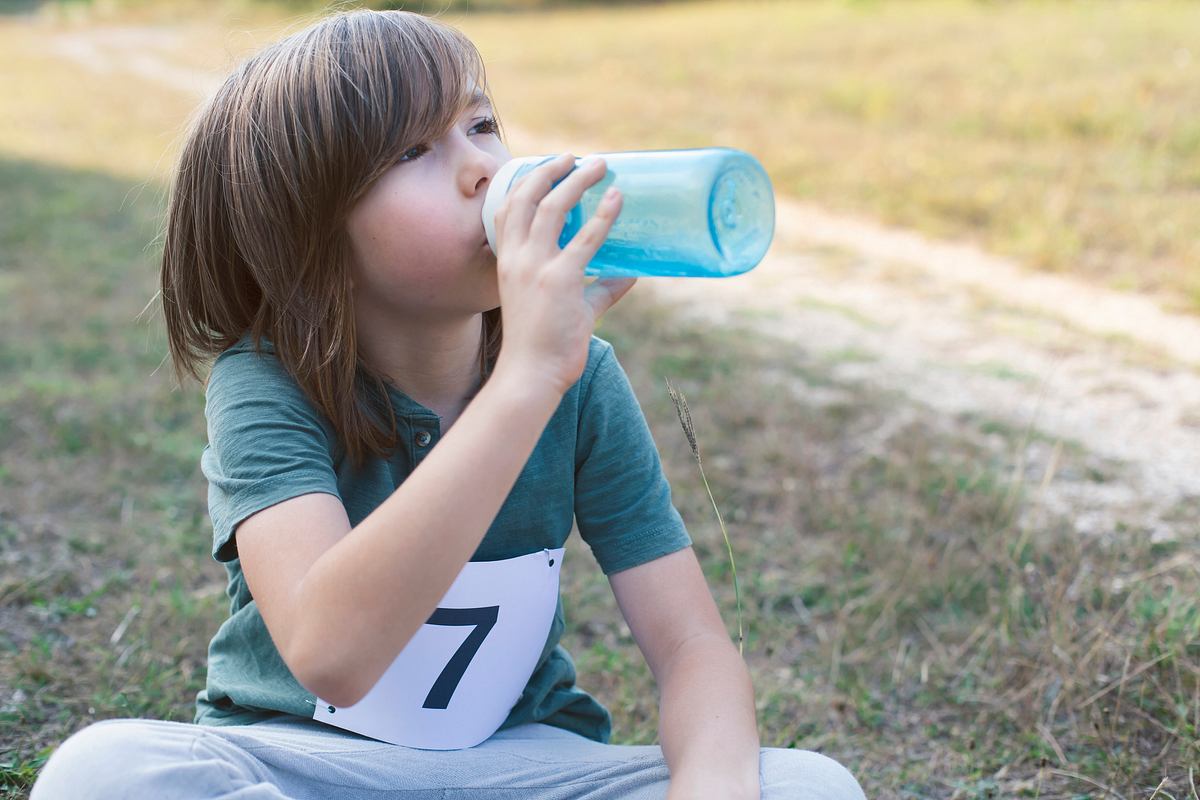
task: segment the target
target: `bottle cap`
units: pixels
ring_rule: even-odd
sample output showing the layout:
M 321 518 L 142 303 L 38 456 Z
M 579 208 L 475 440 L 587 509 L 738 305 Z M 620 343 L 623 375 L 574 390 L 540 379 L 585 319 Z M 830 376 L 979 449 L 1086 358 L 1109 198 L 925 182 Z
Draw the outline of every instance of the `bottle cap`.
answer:
M 516 177 L 519 170 L 527 165 L 535 166 L 558 157 L 541 155 L 513 158 L 502 165 L 494 175 L 487 191 L 482 211 L 482 219 L 489 247 L 496 253 L 495 224 L 495 216 Z

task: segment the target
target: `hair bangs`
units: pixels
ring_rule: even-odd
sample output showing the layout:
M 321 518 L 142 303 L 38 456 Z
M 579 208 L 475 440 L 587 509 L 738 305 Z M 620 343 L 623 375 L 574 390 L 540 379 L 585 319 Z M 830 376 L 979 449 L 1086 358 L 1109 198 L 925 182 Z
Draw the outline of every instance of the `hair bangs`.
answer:
M 459 31 L 430 19 L 398 11 L 348 16 L 357 22 L 351 45 L 343 50 L 343 70 L 358 88 L 362 118 L 359 126 L 368 149 L 378 161 L 376 171 L 392 165 L 408 148 L 433 141 L 447 133 L 464 112 L 481 99 L 490 102 L 484 64 L 476 47 Z

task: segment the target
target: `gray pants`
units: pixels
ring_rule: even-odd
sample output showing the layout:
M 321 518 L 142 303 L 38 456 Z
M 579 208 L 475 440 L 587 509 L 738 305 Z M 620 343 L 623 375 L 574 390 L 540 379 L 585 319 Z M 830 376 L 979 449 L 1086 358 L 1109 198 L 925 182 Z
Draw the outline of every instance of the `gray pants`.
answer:
M 447 752 L 393 746 L 298 717 L 283 717 L 252 725 L 213 727 L 177 722 L 129 719 L 109 720 L 91 725 L 67 739 L 45 765 L 32 791 L 31 800 L 232 798 L 237 800 L 340 799 L 466 800 L 476 798 L 512 800 L 661 800 L 667 794 L 668 770 L 659 746 L 606 745 L 565 730 L 540 723 L 522 725 L 499 732 L 475 747 Z M 863 792 L 849 772 L 834 760 L 810 751 L 763 747 L 760 754 L 761 800 L 862 800 Z

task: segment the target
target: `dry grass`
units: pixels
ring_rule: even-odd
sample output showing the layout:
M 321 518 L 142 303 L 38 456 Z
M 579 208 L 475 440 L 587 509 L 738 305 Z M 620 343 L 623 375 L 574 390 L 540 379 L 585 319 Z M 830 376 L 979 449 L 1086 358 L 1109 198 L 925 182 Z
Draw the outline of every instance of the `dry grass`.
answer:
M 734 330 L 712 331 L 680 323 L 671 309 L 647 307 L 631 296 L 606 317 L 606 330 L 630 372 L 656 432 L 672 428 L 669 398 L 645 393 L 664 374 L 693 394 L 691 413 L 705 433 L 712 493 L 732 513 L 729 529 L 747 600 L 747 659 L 755 679 L 765 745 L 818 748 L 842 759 L 861 775 L 870 797 L 1085 796 L 1102 785 L 1126 797 L 1147 797 L 1165 780 L 1161 790 L 1187 797 L 1188 770 L 1200 756 L 1200 603 L 1194 590 L 1199 574 L 1196 509 L 1180 508 L 1175 541 L 1156 543 L 1132 529 L 1113 541 L 1080 539 L 1068 521 L 1036 513 L 1039 487 L 1050 482 L 1114 479 L 1113 468 L 1071 448 L 1041 448 L 1028 431 L 999 429 L 978 418 L 945 419 L 895 396 L 876 396 L 868 387 L 836 386 L 852 398 L 836 406 L 821 406 L 783 387 L 790 376 L 817 388 L 829 382 L 827 367 L 791 347 L 789 362 L 779 363 L 780 344 Z M 735 595 L 711 509 L 689 472 L 690 442 L 677 431 L 657 438 L 680 506 L 727 619 L 732 620 Z M 610 648 L 627 646 L 627 633 L 610 622 L 607 637 L 580 635 L 581 681 L 615 671 Z M 632 706 L 649 681 L 631 654 L 605 682 Z M 653 741 L 654 727 L 641 709 L 619 720 L 619 727 L 635 726 L 637 741 Z M 678 358 L 686 344 L 705 357 Z
M 797 2 L 777 1 L 654 5 L 621 11 L 556 12 L 514 21 L 502 16 L 447 14 L 481 46 L 502 110 L 529 128 L 567 140 L 598 141 L 611 150 L 728 145 L 758 154 L 780 192 L 835 210 L 871 217 L 940 237 L 971 240 L 1030 265 L 1124 288 L 1158 293 L 1178 308 L 1200 309 L 1200 241 L 1193 222 L 1200 214 L 1200 72 L 1200 5 L 1182 2 L 971 3 L 942 0 L 911 2 Z
M 640 299 L 636 291 L 605 316 L 600 334 L 613 341 L 645 408 L 702 565 L 727 621 L 745 604 L 745 656 L 754 677 L 763 744 L 822 750 L 850 765 L 873 797 L 1191 797 L 1200 739 L 1200 617 L 1197 509 L 1180 506 L 1169 541 L 1132 528 L 1108 540 L 1079 538 L 1068 521 L 1038 511 L 1038 488 L 1049 482 L 1119 480 L 1121 468 L 1054 444 L 981 418 L 945 418 L 902 397 L 834 380 L 830 363 L 741 330 L 708 330 Z M 0 797 L 23 797 L 44 757 L 65 735 L 92 720 L 118 715 L 190 719 L 194 694 L 202 685 L 206 642 L 224 615 L 223 572 L 208 557 L 209 532 L 198 459 L 205 435 L 199 391 L 176 392 L 159 364 L 165 349 L 160 323 L 137 318 L 154 291 L 154 237 L 162 210 L 163 156 L 192 102 L 166 90 L 78 71 L 5 22 L 0 25 L 0 68 L 24 76 L 0 107 L 0 596 Z M 617 742 L 653 742 L 657 721 L 652 680 L 598 569 L 563 573 L 568 630 L 563 642 L 576 658 L 580 682 L 613 709 Z M 660 95 L 673 127 L 652 132 L 612 92 L 607 121 L 545 74 L 525 89 L 562 109 L 560 132 L 581 133 L 602 122 L 615 145 L 724 130 L 719 108 L 686 114 L 673 93 Z M 799 39 L 816 75 L 853 18 L 870 31 L 895 8 L 817 4 L 794 12 L 817 26 Z M 1140 64 L 1141 38 L 1162 6 L 1115 4 L 1113 20 L 1140 19 L 1133 39 L 1094 19 Z M 492 79 L 513 88 L 538 68 L 537 55 L 499 50 Z M 664 377 L 690 397 L 696 448 L 679 432 Z M 987 6 L 1005 43 L 1032 5 Z M 784 123 L 754 127 L 776 153 L 807 132 Z M 522 124 L 551 124 L 549 116 L 509 87 L 507 98 Z M 851 198 L 830 163 L 814 173 L 834 206 Z M 1079 22 L 1080 6 L 1047 7 L 1047 31 Z M 1165 82 L 1145 118 L 1186 95 Z M 1137 202 L 1114 201 L 1136 219 L 1156 207 L 1151 193 Z M 664 59 L 686 85 L 703 64 Z M 657 9 L 624 28 L 658 32 Z M 611 23 L 596 21 L 595 41 L 616 47 Z M 1186 34 L 1192 17 L 1184 12 L 1162 43 Z M 692 467 L 703 437 L 706 493 Z M 560 26 L 527 41 L 573 41 Z M 878 197 L 908 196 L 883 174 Z M 953 5 L 944 18 L 962 27 L 970 12 Z M 1137 238 L 1119 241 L 1116 253 L 1141 253 Z M 839 402 L 815 402 L 820 388 L 836 388 Z M 875 47 L 872 63 L 888 63 L 883 41 Z M 868 58 L 847 50 L 848 70 Z M 718 4 L 713 19 L 734 24 Z
M 673 387 L 668 378 L 666 381 L 668 392 L 675 406 L 680 423 L 687 438 L 718 522 L 722 532 L 729 555 L 733 586 L 737 605 L 738 634 L 737 639 L 739 654 L 744 655 L 745 638 L 742 621 L 742 612 L 740 588 L 737 580 L 736 563 L 725 525 L 704 473 L 702 459 L 688 405 L 684 394 Z
M 598 141 L 612 150 L 726 145 L 746 149 L 762 159 L 779 191 L 830 209 L 874 218 L 944 238 L 971 240 L 1037 268 L 1069 273 L 1119 288 L 1155 293 L 1177 309 L 1200 310 L 1200 243 L 1192 223 L 1200 214 L 1200 125 L 1190 110 L 1200 105 L 1200 5 L 1180 0 L 1045 3 L 1035 0 L 994 3 L 935 0 L 693 2 L 497 14 L 485 12 L 494 4 L 520 6 L 523 0 L 486 0 L 474 3 L 409 2 L 405 6 L 437 14 L 467 32 L 483 53 L 502 113 L 528 130 L 569 140 Z M 324 4 L 307 0 L 286 2 L 111 0 L 115 23 L 177 24 L 182 7 L 205 33 L 204 47 L 178 48 L 175 57 L 203 68 L 223 70 L 248 49 L 294 27 Z M 64 2 L 62 18 L 81 24 L 106 15 Z

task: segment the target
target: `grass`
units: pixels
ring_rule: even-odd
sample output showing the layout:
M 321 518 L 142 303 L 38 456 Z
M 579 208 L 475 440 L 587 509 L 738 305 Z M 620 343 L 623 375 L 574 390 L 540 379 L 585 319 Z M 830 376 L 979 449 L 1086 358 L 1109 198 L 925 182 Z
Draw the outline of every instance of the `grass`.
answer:
M 206 643 L 223 615 L 223 572 L 207 558 L 208 531 L 203 486 L 197 483 L 197 445 L 204 440 L 202 397 L 174 390 L 165 370 L 157 370 L 166 346 L 160 323 L 138 316 L 154 292 L 154 240 L 163 209 L 161 187 L 152 178 L 191 100 L 143 86 L 132 101 L 129 84 L 73 69 L 20 28 L 5 22 L 0 27 L 0 70 L 22 76 L 0 106 L 0 392 L 0 453 L 0 540 L 4 555 L 0 589 L 0 797 L 24 797 L 36 772 L 57 742 L 91 720 L 131 714 L 190 720 L 190 698 L 203 686 Z
M 927 411 L 893 433 L 875 452 L 863 452 L 856 443 L 897 411 L 895 398 L 880 397 L 861 387 L 843 386 L 854 397 L 836 414 L 755 379 L 777 366 L 778 344 L 740 331 L 711 331 L 678 322 L 671 309 L 647 307 L 632 295 L 606 317 L 607 329 L 646 406 L 683 514 L 729 625 L 734 626 L 736 600 L 719 526 L 690 462 L 690 444 L 674 423 L 670 398 L 644 392 L 658 376 L 645 350 L 690 345 L 700 351 L 738 355 L 730 372 L 669 376 L 687 390 L 700 444 L 707 454 L 733 454 L 724 470 L 707 469 L 713 493 L 726 513 L 746 611 L 747 659 L 755 679 L 764 745 L 818 748 L 854 765 L 870 796 L 938 797 L 1086 796 L 1099 782 L 1127 796 L 1146 796 L 1167 776 L 1177 792 L 1187 786 L 1187 769 L 1200 755 L 1200 603 L 1192 589 L 1197 579 L 1194 509 L 1181 510 L 1179 543 L 1155 545 L 1129 531 L 1117 541 L 1080 540 L 1067 521 L 1034 514 L 1042 474 L 1014 472 L 1031 440 L 1026 432 L 967 418 L 947 421 Z M 634 697 L 653 689 L 633 650 L 623 666 L 584 647 L 580 674 L 616 672 L 620 695 Z M 1066 447 L 1055 480 L 1104 479 L 1085 452 Z M 654 741 L 653 723 L 618 717 L 617 729 L 634 728 L 638 742 Z M 611 625 L 605 649 L 623 647 Z M 589 648 L 601 637 L 574 633 Z
M 1077 447 L 1064 447 L 1054 472 L 1029 455 L 1039 434 L 979 417 L 946 418 L 899 396 L 837 380 L 837 363 L 871 358 L 852 350 L 826 359 L 734 327 L 712 330 L 643 300 L 635 290 L 605 317 L 599 333 L 613 342 L 642 402 L 713 594 L 735 638 L 739 599 L 763 744 L 821 750 L 851 766 L 871 797 L 1103 797 L 1191 797 L 1189 769 L 1200 762 L 1200 579 L 1196 508 L 1180 506 L 1170 542 L 1134 528 L 1110 539 L 1082 538 L 1038 504 L 1043 481 L 1103 482 L 1115 471 Z M 71 68 L 17 22 L 0 22 L 0 69 L 23 76 L 0 107 L 0 588 L 0 798 L 22 798 L 54 745 L 90 721 L 122 715 L 190 720 L 194 695 L 203 685 L 206 644 L 225 614 L 224 573 L 207 555 L 211 536 L 198 460 L 206 436 L 199 388 L 176 389 L 160 363 L 166 347 L 158 317 L 140 314 L 152 295 L 166 155 L 193 101 L 166 89 Z M 1116 22 L 1141 32 L 1175 21 L 1157 42 L 1167 53 L 1195 17 L 1185 6 L 1112 4 L 1113 23 L 1090 16 L 1083 5 L 914 6 L 909 18 L 889 4 L 816 4 L 772 8 L 811 72 L 800 77 L 806 86 L 833 72 L 852 20 L 864 31 L 860 47 L 844 50 L 846 81 L 872 63 L 923 57 L 986 19 L 993 55 L 1021 45 L 1017 24 L 1042 7 L 1045 32 L 1087 24 L 1127 60 L 1072 77 L 1083 82 L 1124 69 L 1138 76 L 1145 48 Z M 530 92 L 562 111 L 555 119 L 510 88 L 502 100 L 524 127 L 591 137 L 596 124 L 615 145 L 679 144 L 684 132 L 727 131 L 733 143 L 782 154 L 810 135 L 848 152 L 868 143 L 872 125 L 833 125 L 834 112 L 814 110 L 812 132 L 783 103 L 780 126 L 739 127 L 739 98 L 686 116 L 682 99 L 665 92 L 663 128 L 649 131 L 629 91 L 616 92 L 605 119 L 539 68 L 538 53 L 502 49 L 499 20 L 470 18 L 488 49 L 498 90 L 524 69 Z M 652 743 L 658 726 L 653 681 L 598 568 L 562 576 L 568 627 L 563 643 L 576 659 L 579 683 L 611 707 L 617 743 Z M 616 48 L 616 24 L 660 36 L 668 8 L 574 17 L 594 27 L 594 43 L 567 36 L 566 15 L 529 18 L 550 40 L 638 55 L 633 41 Z M 850 166 L 827 157 L 796 193 L 854 208 Z M 676 21 L 679 36 L 703 37 L 707 25 L 738 33 L 762 9 L 717 4 Z M 716 67 L 682 57 L 666 36 L 664 67 L 644 67 L 650 85 L 684 85 Z M 705 493 L 663 377 L 688 395 L 712 496 Z M 903 104 L 843 87 L 830 105 L 891 120 Z M 792 53 L 769 41 L 745 58 L 764 95 L 785 98 L 764 59 Z M 1188 91 L 1165 81 L 1137 115 L 1148 125 Z M 924 48 L 886 47 L 885 21 L 899 42 L 940 8 Z M 1037 51 L 994 66 L 1026 75 L 1062 54 Z M 963 152 L 942 148 L 949 164 L 977 170 L 969 138 Z M 872 203 L 908 195 L 883 172 Z M 911 186 L 918 218 L 937 181 L 927 178 Z M 804 387 L 836 387 L 838 403 L 813 403 Z M 200 31 L 234 49 L 254 35 Z M 605 59 L 599 68 L 621 85 L 626 63 Z M 1159 201 L 1149 194 L 1127 207 L 1134 220 Z M 944 78 L 943 88 L 965 85 L 975 64 Z M 1112 251 L 1133 258 L 1142 246 L 1134 235 Z M 1020 181 L 1000 160 L 991 181 Z M 876 81 L 912 80 L 908 72 L 881 70 Z M 187 58 L 219 60 L 222 53 L 194 47 Z M 1141 163 L 1136 147 L 1119 159 L 1132 169 Z M 867 146 L 860 169 L 882 157 Z M 566 544 L 588 563 L 576 536 Z M 712 512 L 720 506 L 730 544 Z
M 723 535 L 730 560 L 730 566 L 737 607 L 737 639 L 739 655 L 744 655 L 745 636 L 743 628 L 741 599 L 737 577 L 735 561 L 725 525 L 703 470 L 702 458 L 696 437 L 695 430 L 685 395 L 671 385 L 669 379 L 665 379 L 668 392 L 676 408 L 677 415 L 699 469 L 701 477 Z
M 556 12 L 521 21 L 521 36 L 507 17 L 447 14 L 480 44 L 502 111 L 533 130 L 614 150 L 727 145 L 747 150 L 762 159 L 779 192 L 835 210 L 883 220 L 942 238 L 969 240 L 1038 268 L 1070 274 L 1115 287 L 1156 293 L 1177 309 L 1200 310 L 1200 242 L 1192 223 L 1200 214 L 1200 123 L 1189 110 L 1200 104 L 1200 6 L 1181 2 L 942 2 L 774 2 L 655 5 L 623 11 Z
M 844 0 L 725 2 L 554 9 L 528 13 L 486 13 L 493 3 L 406 3 L 461 27 L 480 46 L 502 114 L 526 130 L 614 150 L 720 146 L 743 148 L 761 158 L 779 192 L 823 207 L 918 230 L 935 237 L 972 241 L 1035 268 L 1065 273 L 1120 289 L 1152 293 L 1177 311 L 1200 312 L 1200 238 L 1192 233 L 1200 208 L 1200 123 L 1187 111 L 1200 103 L 1200 5 L 1179 0 L 1085 3 Z M 271 3 L 227 0 L 214 8 L 185 2 L 207 42 L 202 48 L 174 48 L 172 57 L 221 72 L 254 45 L 296 26 L 280 22 L 321 7 L 310 0 Z M 81 24 L 115 10 L 117 22 L 175 23 L 180 4 L 127 0 L 107 3 L 59 3 L 59 17 Z M 498 0 L 493 5 L 519 8 L 530 3 Z

